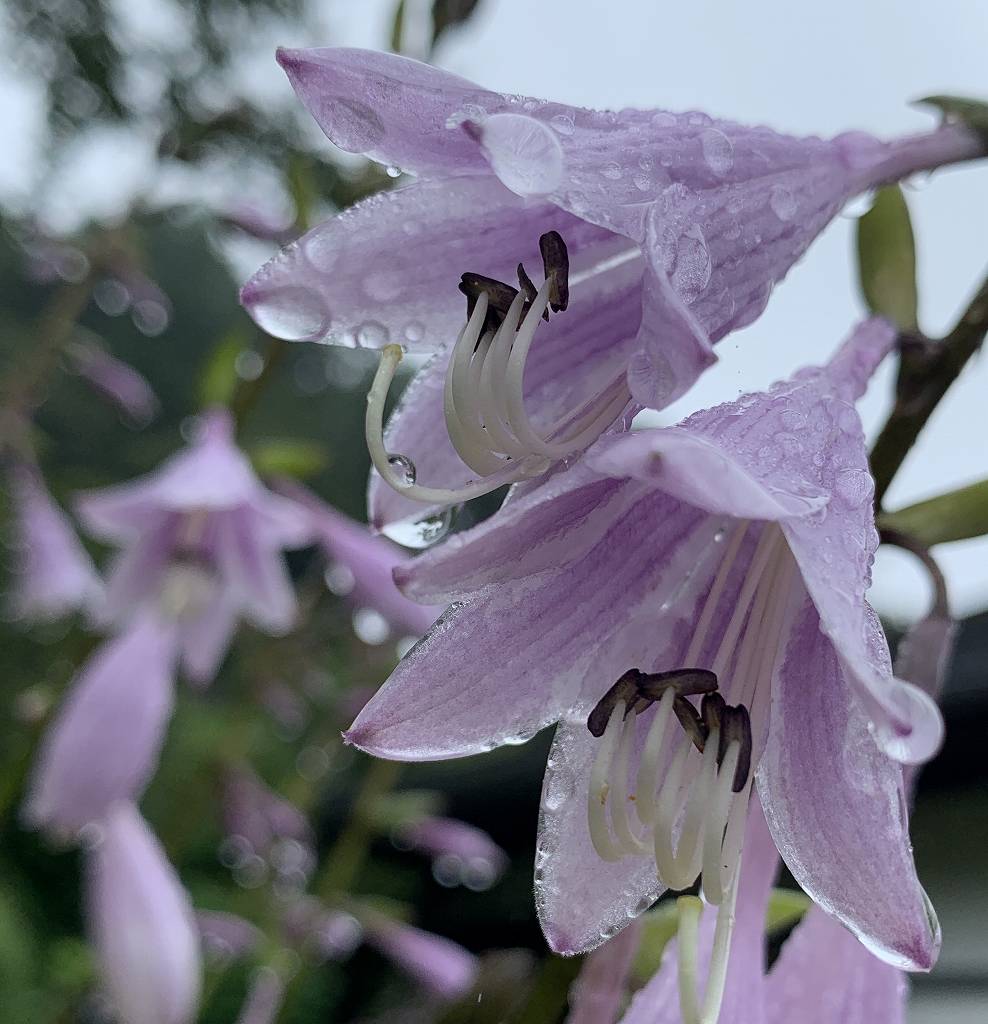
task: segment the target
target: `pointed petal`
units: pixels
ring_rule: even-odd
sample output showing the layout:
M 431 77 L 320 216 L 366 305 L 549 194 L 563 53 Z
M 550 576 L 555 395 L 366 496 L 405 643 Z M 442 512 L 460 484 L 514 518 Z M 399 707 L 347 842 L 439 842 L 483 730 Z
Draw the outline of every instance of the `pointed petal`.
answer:
M 591 768 L 600 743 L 588 731 L 585 715 L 560 721 L 550 752 L 541 801 L 535 873 L 535 900 L 539 919 L 548 944 L 555 952 L 570 956 L 594 949 L 626 927 L 638 915 L 648 909 L 666 888 L 657 878 L 654 861 L 645 857 L 631 857 L 610 863 L 598 857 L 591 840 L 587 818 L 588 787 Z
M 765 969 L 765 946 L 764 927 L 767 905 L 779 861 L 773 840 L 766 826 L 757 797 L 753 795 L 746 829 L 740 886 L 723 1003 L 718 1024 L 766 1024 L 763 990 L 763 977 Z M 621 1024 L 682 1024 L 678 986 L 678 942 L 674 939 L 666 947 L 659 970 L 634 999 Z M 707 905 L 700 920 L 698 962 L 706 970 L 713 942 L 716 919 L 716 909 Z
M 581 561 L 501 585 L 464 604 L 452 606 L 431 631 L 403 660 L 385 685 L 361 712 L 346 738 L 372 754 L 411 761 L 461 756 L 530 735 L 559 718 L 565 710 L 577 707 L 585 714 L 614 680 L 632 664 L 650 668 L 654 657 L 656 608 L 685 587 L 700 589 L 709 578 L 713 538 L 720 524 L 698 512 L 656 496 L 646 496 L 610 525 L 607 535 Z M 669 629 L 682 628 L 679 617 L 665 619 Z M 639 539 L 647 529 L 653 542 L 643 549 Z
M 109 569 L 104 598 L 98 609 L 98 621 L 102 623 L 119 623 L 129 620 L 137 609 L 151 596 L 157 593 L 168 564 L 173 555 L 180 522 L 176 513 L 148 510 L 144 518 L 145 528 L 141 533 L 130 538 L 128 546 L 114 557 Z
M 138 798 L 153 774 L 173 707 L 174 629 L 150 616 L 141 617 L 124 633 L 105 642 L 85 664 L 41 743 L 23 813 L 28 823 L 66 838 L 74 836 L 82 827 L 103 817 L 114 800 Z
M 589 955 L 570 991 L 567 1024 L 614 1024 L 623 1000 L 641 935 L 641 921 L 632 921 L 629 925 L 602 946 Z
M 243 610 L 244 615 L 262 629 L 275 635 L 287 632 L 292 626 L 297 610 L 295 595 L 284 560 L 279 549 L 268 545 L 257 529 L 254 517 L 248 510 L 241 509 L 223 513 L 215 513 L 216 521 L 214 551 L 217 567 L 230 600 Z
M 812 907 L 783 946 L 782 951 L 765 983 L 766 1024 L 789 1024 L 794 1021 L 807 1024 L 904 1024 L 907 984 L 901 972 L 876 958 L 850 933 L 817 907 Z
M 399 922 L 374 918 L 365 923 L 367 941 L 428 990 L 445 999 L 457 999 L 465 995 L 471 988 L 477 973 L 478 965 L 476 957 L 451 940 Z
M 14 618 L 41 621 L 56 619 L 73 611 L 97 604 L 103 588 L 91 559 L 79 540 L 70 520 L 47 491 L 40 471 L 33 465 L 15 463 L 8 474 L 13 510 L 16 517 L 16 540 L 13 552 L 13 584 L 9 608 Z
M 121 1017 L 130 1024 L 190 1024 L 196 1017 L 201 987 L 201 963 L 198 931 L 189 898 L 157 839 L 131 803 L 118 803 L 108 812 L 102 840 L 88 855 L 86 878 L 86 903 L 91 931 L 97 948 L 106 985 Z
M 207 685 L 214 678 L 234 636 L 237 626 L 237 606 L 228 593 L 220 587 L 207 603 L 191 617 L 187 616 L 180 623 L 180 640 L 182 667 L 188 681 L 200 685 Z
M 767 745 L 757 769 L 758 792 L 779 851 L 799 884 L 818 904 L 845 923 L 877 956 L 904 969 L 928 970 L 935 961 L 940 941 L 939 927 L 916 875 L 909 839 L 901 768 L 876 748 L 866 716 L 821 625 L 817 610 L 805 598 L 793 627 L 783 661 L 775 681 Z

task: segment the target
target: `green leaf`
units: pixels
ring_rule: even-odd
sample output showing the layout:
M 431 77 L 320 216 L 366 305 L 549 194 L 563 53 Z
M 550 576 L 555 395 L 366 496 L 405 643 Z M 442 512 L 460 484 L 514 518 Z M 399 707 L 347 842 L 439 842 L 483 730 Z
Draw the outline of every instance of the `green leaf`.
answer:
M 324 446 L 315 441 L 296 439 L 268 439 L 252 447 L 249 452 L 255 470 L 262 476 L 289 476 L 294 478 L 303 479 L 316 475 L 326 468 L 331 460 L 329 454 Z
M 917 296 L 915 242 L 907 204 L 900 189 L 893 184 L 880 190 L 870 211 L 859 219 L 857 230 L 858 269 L 860 287 L 866 304 L 872 312 L 889 318 L 902 330 L 913 331 L 917 329 Z
M 204 408 L 216 405 L 228 406 L 239 382 L 236 370 L 237 357 L 245 349 L 246 341 L 240 331 L 231 331 L 213 349 L 206 360 L 201 372 L 199 383 L 199 403 Z
M 880 516 L 878 524 L 881 528 L 892 529 L 907 535 L 927 547 L 942 543 L 963 540 L 988 535 L 988 479 L 968 486 Z
M 980 136 L 988 145 L 988 103 L 970 98 L 946 95 L 934 95 L 915 101 L 917 104 L 931 106 L 941 111 L 946 121 L 962 123 Z
M 771 933 L 792 926 L 800 920 L 812 904 L 810 898 L 800 891 L 776 888 L 771 895 L 766 916 L 766 932 Z
M 402 53 L 402 43 L 406 5 L 405 0 L 399 0 L 395 10 L 392 26 L 390 44 L 390 49 L 394 52 L 399 54 Z

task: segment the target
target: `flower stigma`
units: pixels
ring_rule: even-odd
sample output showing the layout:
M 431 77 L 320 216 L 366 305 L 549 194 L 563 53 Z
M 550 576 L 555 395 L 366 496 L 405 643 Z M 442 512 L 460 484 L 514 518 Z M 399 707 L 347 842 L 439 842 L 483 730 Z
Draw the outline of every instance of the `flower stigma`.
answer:
M 538 476 L 555 462 L 588 447 L 626 408 L 630 396 L 623 378 L 612 381 L 602 392 L 543 431 L 530 420 L 524 401 L 524 372 L 539 322 L 567 309 L 569 298 L 569 255 L 560 233 L 551 230 L 540 237 L 545 279 L 537 289 L 522 264 L 518 264 L 518 288 L 478 274 L 464 273 L 458 288 L 467 298 L 467 322 L 453 347 L 444 382 L 443 409 L 448 436 L 459 457 L 477 476 L 456 490 L 424 486 L 417 481 L 415 465 L 408 455 L 386 451 L 383 425 L 385 400 L 403 354 L 400 345 L 385 345 L 368 397 L 365 424 L 366 441 L 373 464 L 386 483 L 404 496 L 428 504 L 454 504 L 483 495 L 509 483 Z
M 773 680 L 787 625 L 789 595 L 796 565 L 778 525 L 741 521 L 733 526 L 689 642 L 683 668 L 650 674 L 634 668 L 624 673 L 589 714 L 587 727 L 601 741 L 589 775 L 588 824 L 593 847 L 602 859 L 614 862 L 626 856 L 651 856 L 659 880 L 672 890 L 687 890 L 699 877 L 704 900 L 718 910 L 705 992 L 698 994 L 698 935 L 703 903 L 696 895 L 679 897 L 679 988 L 683 1024 L 717 1024 L 724 993 L 747 814 L 754 772 L 764 742 Z M 639 718 L 651 709 L 651 721 L 639 729 Z

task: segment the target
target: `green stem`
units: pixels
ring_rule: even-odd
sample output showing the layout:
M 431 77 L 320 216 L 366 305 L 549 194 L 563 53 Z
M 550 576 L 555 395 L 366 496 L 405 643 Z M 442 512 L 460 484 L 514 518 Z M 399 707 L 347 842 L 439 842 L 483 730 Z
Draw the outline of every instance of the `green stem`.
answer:
M 243 382 L 237 387 L 230 405 L 230 409 L 238 428 L 242 426 L 245 419 L 253 409 L 268 385 L 280 367 L 287 353 L 288 343 L 276 338 L 269 338 L 263 360 L 263 367 L 260 373 L 255 379 Z
M 986 278 L 953 330 L 941 342 L 932 342 L 925 339 L 904 339 L 896 391 L 896 403 L 876 442 L 871 455 L 871 465 L 876 484 L 875 503 L 879 509 L 892 481 L 931 415 L 969 360 L 980 349 L 988 329 L 988 278 Z

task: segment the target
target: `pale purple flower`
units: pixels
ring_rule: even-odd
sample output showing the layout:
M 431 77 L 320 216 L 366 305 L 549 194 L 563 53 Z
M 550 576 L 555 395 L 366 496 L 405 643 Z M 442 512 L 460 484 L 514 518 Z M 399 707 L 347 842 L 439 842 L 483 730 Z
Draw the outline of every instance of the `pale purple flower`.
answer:
M 408 599 L 396 588 L 392 575 L 394 568 L 408 561 L 408 557 L 403 550 L 385 539 L 372 535 L 368 528 L 326 504 L 305 488 L 287 481 L 279 484 L 279 491 L 309 511 L 312 529 L 315 539 L 329 560 L 326 576 L 327 582 L 334 592 L 345 597 L 356 607 L 365 607 L 374 610 L 398 633 L 415 636 L 421 635 L 432 625 L 442 610 L 442 606 L 424 606 Z
M 198 931 L 189 898 L 154 834 L 131 803 L 114 804 L 103 824 L 103 838 L 87 853 L 86 888 L 87 917 L 108 991 L 124 1024 L 190 1024 L 195 1020 L 201 985 L 201 963 Z
M 618 1016 L 641 937 L 641 920 L 632 922 L 614 937 L 588 955 L 577 979 L 571 987 L 569 998 L 570 1010 L 565 1024 L 614 1024 Z
M 401 826 L 395 833 L 394 842 L 400 847 L 425 853 L 434 859 L 437 876 L 455 883 L 462 882 L 472 888 L 487 888 L 499 878 L 509 863 L 507 855 L 485 831 L 460 820 L 445 817 L 427 816 Z
M 224 410 L 214 410 L 203 417 L 200 432 L 187 449 L 173 456 L 152 473 L 133 482 L 86 493 L 78 499 L 78 515 L 93 536 L 123 548 L 110 569 L 103 617 L 110 622 L 125 621 L 135 610 L 151 603 L 178 625 L 183 669 L 190 679 L 206 683 L 213 677 L 241 617 L 268 633 L 282 634 L 292 627 L 296 611 L 295 596 L 281 549 L 307 545 L 311 536 L 308 513 L 297 504 L 264 488 L 234 441 L 232 417 Z
M 365 940 L 431 993 L 444 999 L 455 1000 L 465 995 L 472 987 L 478 971 L 477 958 L 458 944 L 446 938 L 376 914 L 368 914 L 363 922 Z
M 887 143 L 855 131 L 830 140 L 792 137 L 695 113 L 674 114 L 656 110 L 595 111 L 489 91 L 449 73 L 402 57 L 353 49 L 280 50 L 279 60 L 312 115 L 336 145 L 419 176 L 410 187 L 376 195 L 312 230 L 263 267 L 244 287 L 241 299 L 261 327 L 276 336 L 385 350 L 377 391 L 384 393 L 401 354 L 388 343 L 436 355 L 408 390 L 382 441 L 378 425 L 384 394 L 367 422 L 376 466 L 397 492 L 371 480 L 371 521 L 376 527 L 423 514 L 423 508 L 449 504 L 513 479 L 536 476 L 558 457 L 580 451 L 630 407 L 668 405 L 714 360 L 712 344 L 758 318 L 776 284 L 850 197 L 886 181 L 984 153 L 980 143 L 958 125 Z M 508 362 L 517 319 L 489 345 L 483 308 L 466 331 L 458 282 L 464 272 L 511 283 L 520 261 L 531 270 L 543 265 L 540 236 L 556 231 L 569 249 L 569 305 L 552 295 L 555 257 L 545 261 L 547 279 Z M 547 297 L 559 313 L 538 327 Z M 446 374 L 455 350 L 463 373 Z
M 86 340 L 78 340 L 67 348 L 67 353 L 77 374 L 89 383 L 94 389 L 112 402 L 137 426 L 146 426 L 157 414 L 160 407 L 156 394 L 144 376 L 131 366 L 113 356 L 97 343 Z
M 102 586 L 91 559 L 79 540 L 71 522 L 49 493 L 37 465 L 17 460 L 9 466 L 6 473 L 14 518 L 13 570 L 11 592 L 8 596 L 8 611 L 15 619 L 30 621 L 50 621 L 95 604 L 101 594 Z
M 23 811 L 24 821 L 64 839 L 75 837 L 82 828 L 103 818 L 113 803 L 125 799 L 137 800 L 154 773 L 173 706 L 177 639 L 174 627 L 150 614 L 141 614 L 118 635 L 104 642 L 83 666 L 40 744 Z
M 272 1024 L 276 1021 L 284 999 L 285 991 L 285 984 L 281 976 L 272 967 L 261 967 L 253 974 L 247 994 L 237 1019 L 237 1024 Z
M 827 366 L 802 371 L 767 391 L 696 414 L 675 427 L 604 437 L 576 466 L 509 502 L 495 517 L 423 555 L 397 576 L 406 593 L 421 600 L 455 602 L 358 717 L 347 738 L 373 755 L 414 760 L 458 757 L 523 739 L 552 722 L 558 723 L 543 794 L 536 865 L 536 900 L 544 930 L 553 949 L 570 954 L 593 947 L 619 930 L 667 888 L 687 888 L 698 875 L 724 929 L 719 945 L 726 952 L 749 801 L 755 784 L 776 846 L 802 888 L 882 957 L 907 969 L 929 969 L 939 948 L 939 930 L 916 876 L 905 820 L 900 761 L 922 761 L 936 749 L 943 731 L 938 709 L 922 690 L 893 677 L 885 635 L 865 598 L 877 538 L 865 444 L 854 402 L 895 339 L 884 320 L 861 325 Z
M 787 940 L 776 963 L 766 975 L 763 932 L 767 906 L 779 860 L 772 838 L 757 807 L 750 817 L 738 903 L 738 921 L 733 938 L 725 995 L 718 1024 L 903 1024 L 908 987 L 902 972 L 876 958 L 846 929 L 817 906 L 812 906 Z M 896 660 L 895 671 L 935 698 L 941 690 L 945 666 L 953 646 L 953 628 L 944 604 L 918 623 L 903 640 Z M 659 971 L 636 997 L 620 1024 L 680 1024 L 683 1018 L 678 991 L 679 951 L 674 941 L 666 951 Z M 699 952 L 707 961 L 717 925 L 712 908 L 704 908 L 699 925 Z M 915 771 L 907 768 L 907 789 L 911 789 Z M 610 1024 L 613 1018 L 599 1017 L 600 1024 Z

